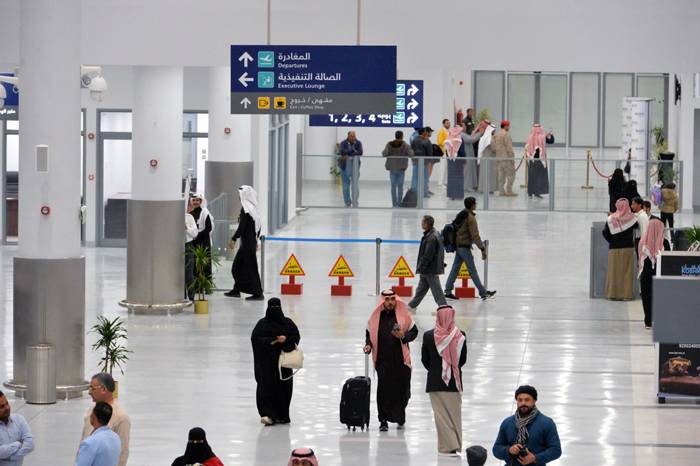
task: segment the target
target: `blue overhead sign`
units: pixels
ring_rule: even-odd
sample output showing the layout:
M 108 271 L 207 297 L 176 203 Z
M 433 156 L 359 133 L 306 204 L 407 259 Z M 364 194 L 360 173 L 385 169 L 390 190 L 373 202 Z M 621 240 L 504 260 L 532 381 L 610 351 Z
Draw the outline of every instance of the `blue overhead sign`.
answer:
M 396 46 L 317 46 L 233 45 L 231 49 L 231 113 L 256 114 L 285 113 L 307 114 L 389 112 L 393 111 L 396 79 Z
M 0 83 L 4 87 L 6 95 L 4 102 L 4 107 L 0 109 L 0 120 L 14 120 L 18 119 L 19 93 L 18 89 L 13 84 L 5 83 Z M 14 74 L 10 73 L 0 73 L 0 75 L 5 76 L 14 77 Z
M 310 126 L 343 126 L 366 127 L 423 127 L 423 80 L 397 80 L 395 86 L 395 109 L 392 113 L 354 114 L 340 114 L 310 115 L 309 120 Z

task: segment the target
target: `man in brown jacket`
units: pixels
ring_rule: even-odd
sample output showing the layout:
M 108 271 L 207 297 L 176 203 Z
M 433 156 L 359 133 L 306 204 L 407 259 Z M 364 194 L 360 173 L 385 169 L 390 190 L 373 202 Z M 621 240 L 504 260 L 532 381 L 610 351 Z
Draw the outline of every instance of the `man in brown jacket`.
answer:
M 473 197 L 467 197 L 464 201 L 465 209 L 459 212 L 453 223 L 456 233 L 456 244 L 455 257 L 451 271 L 446 282 L 445 297 L 454 300 L 458 299 L 452 292 L 456 278 L 463 262 L 465 261 L 472 281 L 479 292 L 480 296 L 483 300 L 493 297 L 496 293 L 495 289 L 492 291 L 487 290 L 481 282 L 476 268 L 474 258 L 472 252 L 472 245 L 476 245 L 481 251 L 483 261 L 487 256 L 487 252 L 479 234 L 478 225 L 475 217 L 476 199 Z
M 497 159 L 498 186 L 501 196 L 517 196 L 512 189 L 515 178 L 514 153 L 512 143 L 512 139 L 509 133 L 510 125 L 508 120 L 501 121 L 501 130 L 494 134 L 491 146 Z

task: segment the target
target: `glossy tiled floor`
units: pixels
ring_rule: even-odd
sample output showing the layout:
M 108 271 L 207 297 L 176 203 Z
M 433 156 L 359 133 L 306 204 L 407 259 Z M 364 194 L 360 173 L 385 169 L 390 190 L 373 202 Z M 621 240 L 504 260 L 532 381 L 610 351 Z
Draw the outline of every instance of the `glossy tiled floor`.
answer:
M 279 290 L 280 279 L 275 275 L 290 252 L 296 253 L 306 271 L 304 296 L 283 299 L 285 310 L 301 328 L 307 367 L 296 377 L 291 425 L 265 428 L 259 424 L 255 407 L 249 333 L 264 311 L 264 304 L 213 296 L 210 316 L 130 316 L 115 304 L 125 295 L 125 251 L 117 249 L 87 249 L 87 325 L 99 314 L 122 315 L 127 319 L 133 356 L 120 380 L 121 402 L 132 417 L 132 452 L 129 465 L 167 465 L 184 450 L 187 430 L 193 426 L 205 427 L 214 450 L 227 465 L 284 465 L 292 446 L 310 446 L 318 452 L 322 465 L 410 465 L 459 464 L 459 460 L 438 460 L 431 408 L 424 390 L 425 373 L 419 363 L 420 344 L 411 346 L 415 365 L 406 432 L 378 433 L 374 413 L 370 432 L 348 433 L 338 422 L 339 395 L 343 379 L 363 372 L 362 342 L 367 317 L 374 304 L 374 244 L 267 243 L 267 290 Z M 514 410 L 512 392 L 517 385 L 530 382 L 540 390 L 540 409 L 557 421 L 565 455 L 556 464 L 573 466 L 590 465 L 697 466 L 700 453 L 700 407 L 692 405 L 656 405 L 654 369 L 655 354 L 649 333 L 642 327 L 640 302 L 625 303 L 588 300 L 588 243 L 590 222 L 603 217 L 595 214 L 483 212 L 478 216 L 483 235 L 491 240 L 490 287 L 498 290 L 497 299 L 489 301 L 462 300 L 457 303 L 460 327 L 468 331 L 469 350 L 463 408 L 465 445 L 482 444 L 490 450 L 501 420 Z M 286 236 L 413 239 L 418 237 L 418 212 L 395 211 L 314 210 L 303 213 L 282 233 Z M 12 398 L 13 409 L 28 418 L 38 445 L 25 466 L 71 465 L 78 443 L 83 414 L 90 403 L 86 397 L 45 407 L 29 406 Z M 4 308 L 0 310 L 0 377 L 5 380 L 12 369 L 12 246 L 1 250 Z M 330 298 L 327 273 L 339 253 L 344 254 L 356 274 L 352 298 Z M 381 258 L 383 277 L 401 253 L 414 263 L 416 246 L 384 245 Z M 419 310 L 417 323 L 421 330 L 432 327 L 434 304 L 429 296 Z M 97 357 L 88 351 L 86 373 L 95 372 Z M 685 215 L 679 222 L 683 226 L 699 220 Z M 436 216 L 440 226 L 448 219 L 445 211 Z M 500 464 L 491 457 L 487 465 Z

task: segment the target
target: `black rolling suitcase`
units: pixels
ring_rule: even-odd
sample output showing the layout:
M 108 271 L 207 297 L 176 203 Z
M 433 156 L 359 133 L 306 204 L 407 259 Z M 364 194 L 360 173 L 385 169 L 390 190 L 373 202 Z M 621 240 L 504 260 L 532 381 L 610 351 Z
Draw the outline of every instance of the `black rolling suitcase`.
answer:
M 413 189 L 409 189 L 405 194 L 402 201 L 401 206 L 401 207 L 408 208 L 415 208 L 417 205 L 417 194 L 415 190 Z
M 365 376 L 359 376 L 347 379 L 343 386 L 340 405 L 340 422 L 346 425 L 349 431 L 352 426 L 353 432 L 359 426 L 363 432 L 365 428 L 369 428 L 370 408 L 371 380 L 369 376 L 369 355 L 365 356 Z

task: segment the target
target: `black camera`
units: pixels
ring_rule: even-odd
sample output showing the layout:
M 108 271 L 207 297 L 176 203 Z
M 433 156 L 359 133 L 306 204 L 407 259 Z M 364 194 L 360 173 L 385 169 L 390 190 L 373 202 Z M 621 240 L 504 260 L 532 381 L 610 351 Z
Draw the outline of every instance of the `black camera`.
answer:
M 528 451 L 526 447 L 521 447 L 518 453 L 518 456 L 521 457 L 525 457 L 528 455 Z

